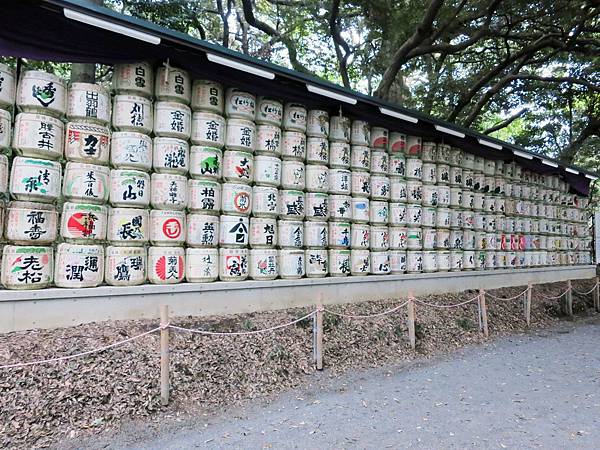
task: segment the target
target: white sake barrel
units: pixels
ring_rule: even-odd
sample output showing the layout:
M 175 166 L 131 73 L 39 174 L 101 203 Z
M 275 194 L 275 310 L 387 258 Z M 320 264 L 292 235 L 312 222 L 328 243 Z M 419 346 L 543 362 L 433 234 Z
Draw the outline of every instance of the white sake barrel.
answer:
M 370 127 L 368 122 L 360 120 L 353 120 L 351 126 L 351 141 L 352 145 L 369 146 L 370 142 Z
M 111 205 L 125 207 L 147 207 L 150 202 L 150 177 L 147 173 L 135 170 L 112 169 L 110 173 L 110 188 L 109 197 Z
M 9 111 L 0 109 L 0 149 L 6 149 L 10 148 L 11 144 L 11 140 L 13 136 L 11 122 L 12 124 L 12 116 Z M 37 135 L 30 133 L 32 140 L 37 140 Z M 39 143 L 35 142 L 34 147 L 36 150 L 39 149 L 40 145 Z M 0 96 L 3 91 L 0 84 Z M 45 142 L 42 147 L 46 146 Z M 54 138 L 54 134 L 52 137 Z
M 229 88 L 226 90 L 225 107 L 225 112 L 227 117 L 235 117 L 251 121 L 255 120 L 256 98 L 253 94 L 234 88 Z
M 483 173 L 485 165 L 485 158 L 477 155 L 474 158 L 474 163 L 473 168 L 474 172 L 479 172 Z
M 356 197 L 363 197 L 368 198 L 371 193 L 371 177 L 368 172 L 358 171 L 352 171 L 351 176 L 351 194 Z
M 227 181 L 232 182 L 251 183 L 253 180 L 253 163 L 254 159 L 251 153 L 239 151 L 225 151 L 223 157 L 223 178 Z
M 277 224 L 277 231 L 278 235 L 277 240 L 279 248 L 302 248 L 304 245 L 304 227 L 303 222 L 291 220 L 279 220 Z
M 448 163 L 452 166 L 460 167 L 463 166 L 463 151 L 459 148 L 455 147 L 451 147 L 449 155 L 449 159 Z
M 201 180 L 189 179 L 187 182 L 187 190 L 188 196 L 187 209 L 191 212 L 200 212 L 206 214 L 211 214 L 218 215 L 221 208 L 221 184 L 215 181 L 202 179 Z
M 477 192 L 483 192 L 483 187 L 485 183 L 485 176 L 480 172 L 474 172 L 473 175 L 473 190 Z
M 422 141 L 421 155 L 421 159 L 425 162 L 435 163 L 437 159 L 437 144 L 432 141 Z
M 504 213 L 506 210 L 506 201 L 504 197 L 495 197 L 494 200 L 494 211 L 498 212 L 499 213 Z
M 389 251 L 382 251 L 378 252 L 370 251 L 371 261 L 371 274 L 378 275 L 386 275 L 390 273 L 390 258 Z
M 249 244 L 251 248 L 274 248 L 277 244 L 277 223 L 275 218 L 263 218 L 253 217 L 250 219 L 249 240 Z
M 435 163 L 427 162 L 422 163 L 422 182 L 425 184 L 435 184 L 437 181 L 436 177 L 437 175 L 437 169 Z
M 389 156 L 386 152 L 382 151 L 373 150 L 371 153 L 371 165 L 370 170 L 371 174 L 376 174 L 387 175 L 389 170 Z
M 291 190 L 279 190 L 279 216 L 282 218 L 302 220 L 305 216 L 305 199 L 303 191 Z
M 420 205 L 408 203 L 406 210 L 406 221 L 408 226 L 421 226 L 422 222 L 422 206 Z
M 389 228 L 386 226 L 371 226 L 370 233 L 370 251 L 383 251 L 388 250 L 390 246 L 389 239 Z
M 12 136 L 12 146 L 17 154 L 32 157 L 37 157 L 54 160 L 62 158 L 64 149 L 65 135 L 64 126 L 63 122 L 56 118 L 46 115 L 30 113 L 21 113 L 16 115 L 14 129 L 14 133 Z M 4 111 L 0 111 L 2 114 L 2 127 L 0 131 L 2 138 L 2 148 L 6 148 L 10 147 L 10 126 L 11 118 L 9 114 Z M 9 117 L 4 117 L 7 113 Z
M 226 121 L 221 115 L 202 111 L 198 111 L 193 113 L 191 121 L 191 133 L 190 138 L 193 144 L 203 146 L 221 148 L 225 145 Z
M 197 79 L 192 82 L 191 105 L 192 110 L 197 111 L 205 111 L 222 115 L 224 111 L 224 96 L 223 87 L 221 84 L 211 80 L 205 80 Z
M 369 171 L 371 163 L 371 152 L 369 147 L 363 146 L 352 145 L 351 150 L 351 163 L 350 165 L 352 170 L 365 171 Z
M 346 117 L 339 115 L 335 115 L 330 117 L 329 135 L 329 141 L 337 141 L 349 143 L 351 135 L 351 125 L 350 120 Z
M 134 286 L 142 284 L 146 282 L 147 257 L 146 249 L 142 247 L 119 247 L 109 246 L 106 248 L 104 281 L 108 284 L 114 286 Z
M 64 81 L 57 76 L 43 71 L 29 70 L 21 73 L 17 89 L 16 98 L 16 103 L 19 111 L 47 114 L 56 117 L 61 117 L 65 115 L 67 102 L 66 89 Z
M 489 250 L 485 252 L 485 269 L 488 270 L 492 270 L 497 268 L 497 253 L 494 251 Z M 529 254 L 530 256 L 530 253 L 526 253 Z
M 101 284 L 104 278 L 104 265 L 105 261 L 104 252 L 104 247 L 100 245 L 83 245 L 64 243 L 57 245 L 54 272 L 54 283 L 57 287 L 70 288 L 78 288 L 95 287 Z
M 329 229 L 328 244 L 330 248 L 350 248 L 351 240 L 351 227 L 350 223 L 342 222 L 330 222 L 329 225 Z
M 156 102 L 154 106 L 154 122 L 153 131 L 156 136 L 174 138 L 185 140 L 189 139 L 192 133 L 191 118 L 191 111 L 189 107 L 180 103 L 172 102 Z M 209 139 L 205 145 L 213 144 Z M 155 141 L 155 153 L 156 151 L 156 139 Z M 156 157 L 154 163 L 157 164 Z
M 438 186 L 431 184 L 423 184 L 422 189 L 422 204 L 425 206 L 437 206 L 438 202 Z
M 449 251 L 444 250 L 440 251 L 437 251 L 437 270 L 442 272 L 449 271 L 451 268 L 451 252 Z
M 422 248 L 426 250 L 434 250 L 437 246 L 437 233 L 436 229 L 432 228 L 422 228 Z
M 407 268 L 407 260 L 406 251 L 394 250 L 389 251 L 390 259 L 390 270 L 392 274 L 402 274 L 406 272 Z
M 203 214 L 196 214 L 192 213 L 187 215 L 186 222 L 187 227 L 186 232 L 186 244 L 191 247 L 207 248 L 217 247 L 219 235 L 219 224 L 220 220 L 218 216 Z
M 402 178 L 406 178 L 406 157 L 402 154 L 393 154 L 389 156 L 389 162 L 388 173 L 390 176 L 394 176 Z
M 158 101 L 166 101 L 182 103 L 188 105 L 191 99 L 191 82 L 190 77 L 187 71 L 169 66 L 170 67 L 159 67 L 156 72 L 155 85 L 155 96 Z
M 463 183 L 463 169 L 459 167 L 455 166 L 450 166 L 449 173 L 449 182 L 450 186 L 458 187 L 462 187 Z
M 247 217 L 224 215 L 220 215 L 219 237 L 219 247 L 247 247 L 249 240 L 249 220 Z
M 253 201 L 252 202 L 252 215 L 255 217 L 277 217 L 278 213 L 278 201 L 279 193 L 277 189 L 273 187 L 261 186 L 254 186 L 252 192 Z
M 327 111 L 323 110 L 309 110 L 307 114 L 307 130 L 306 132 L 307 136 L 312 136 L 317 137 L 328 138 L 329 134 L 329 115 Z
M 398 132 L 391 132 L 389 135 L 388 151 L 392 154 L 404 154 L 405 152 L 407 138 L 406 134 Z
M 406 204 L 400 203 L 391 202 L 389 205 L 389 223 L 392 225 L 407 225 L 407 211 Z
M 465 152 L 463 152 L 462 164 L 464 169 L 474 170 L 475 164 L 475 157 L 476 156 L 471 153 Z
M 474 186 L 474 173 L 472 170 L 468 169 L 463 169 L 462 174 L 462 185 L 463 189 L 468 190 L 472 190 Z
M 12 109 L 14 105 L 16 92 L 15 71 L 11 68 L 4 64 L 0 64 L 0 78 L 2 78 L 2 82 L 0 85 L 0 108 Z
M 436 169 L 436 180 L 438 184 L 448 184 L 450 180 L 450 168 L 448 164 L 442 164 L 438 163 Z
M 473 209 L 474 205 L 474 195 L 475 195 L 472 191 L 464 190 L 463 190 L 462 194 L 462 198 L 461 207 L 465 209 Z
M 495 199 L 491 194 L 490 196 L 489 194 L 484 196 L 484 206 L 483 210 L 486 212 L 491 213 L 495 212 Z
M 62 193 L 63 197 L 70 201 L 79 201 L 93 203 L 106 203 L 109 195 L 109 185 L 110 169 L 105 166 L 86 164 L 75 162 L 67 162 L 65 166 Z
M 464 258 L 464 256 L 463 251 L 459 250 L 451 250 L 450 253 L 450 271 L 455 272 L 457 272 L 463 270 Z
M 189 165 L 189 172 L 192 178 L 211 178 L 217 180 L 221 178 L 222 170 L 223 156 L 222 151 L 214 147 L 192 146 L 190 150 Z M 243 169 L 248 169 L 245 165 Z
M 419 273 L 423 271 L 423 253 L 419 251 L 407 251 L 407 268 L 406 273 Z
M 276 157 L 260 155 L 254 158 L 254 182 L 258 185 L 272 186 L 276 187 L 281 184 L 282 170 L 282 160 Z
M 151 244 L 155 246 L 167 246 L 182 245 L 186 239 L 186 214 L 182 211 L 178 211 L 158 210 L 154 209 L 150 211 L 150 231 L 149 235 Z
M 306 187 L 305 165 L 301 162 L 293 160 L 283 160 L 281 168 L 281 186 L 285 189 L 289 189 L 304 190 Z
M 1 282 L 4 287 L 8 289 L 24 290 L 37 289 L 41 289 L 49 286 L 53 278 L 53 247 L 21 246 L 7 245 L 3 247 L 2 258 Z
M 469 224 L 465 225 L 465 220 L 470 220 L 470 224 L 472 224 L 473 224 L 474 220 L 471 212 L 465 210 L 459 209 L 449 209 L 450 216 L 450 220 L 449 227 L 454 229 L 466 227 L 469 229 Z M 440 221 L 444 221 L 446 224 L 447 218 L 444 210 L 440 213 Z M 471 229 L 473 225 L 470 225 Z
M 483 170 L 484 174 L 490 176 L 494 176 L 495 174 L 495 160 L 489 159 L 484 159 L 484 165 Z
M 255 147 L 255 153 L 260 155 L 261 154 L 272 156 L 279 156 L 281 153 L 281 130 L 279 127 L 272 125 L 262 124 L 256 126 Z
M 283 106 L 282 102 L 274 98 L 259 96 L 256 101 L 256 111 L 255 122 L 258 124 L 274 125 L 276 127 L 282 127 L 283 111 Z
M 349 169 L 351 164 L 351 152 L 350 145 L 347 143 L 335 141 L 331 141 L 329 148 L 329 167 L 336 168 Z
M 310 192 L 314 192 L 327 193 L 329 190 L 329 170 L 326 166 L 320 165 L 314 165 L 310 164 L 305 166 L 306 174 L 306 190 Z M 284 161 L 290 163 L 301 164 L 294 161 Z
M 328 226 L 327 222 L 308 221 L 304 223 L 304 243 L 307 248 L 326 248 L 328 245 Z
M 438 144 L 436 150 L 435 157 L 436 155 L 436 162 L 440 164 L 449 164 L 450 154 L 451 150 L 451 146 L 447 144 Z
M 427 227 L 435 227 L 436 225 L 436 207 L 426 206 L 422 208 L 422 226 Z
M 436 234 L 435 247 L 438 249 L 450 249 L 452 244 L 450 240 L 450 230 L 446 229 L 440 229 L 436 229 Z
M 492 176 L 484 176 L 484 183 L 482 187 L 482 191 L 486 193 L 493 194 L 495 189 L 495 178 Z
M 66 128 L 66 137 L 64 150 L 66 159 L 80 162 L 100 164 L 104 165 L 108 164 L 110 147 L 110 131 L 108 127 L 101 125 L 82 122 L 68 122 Z
M 450 190 L 450 202 L 449 204 L 450 208 L 459 208 L 463 207 L 463 191 L 461 187 L 451 187 Z
M 327 165 L 329 161 L 329 142 L 326 138 L 318 137 L 308 137 L 306 143 L 306 159 L 307 163 L 312 164 L 323 164 Z
M 438 261 L 437 263 L 438 252 L 430 250 L 431 251 L 423 251 L 423 272 L 428 273 L 432 273 L 438 271 Z
M 353 223 L 369 223 L 370 202 L 367 198 L 359 197 L 352 197 L 351 201 L 352 207 L 352 211 L 351 215 Z
M 479 212 L 474 212 L 474 217 L 473 228 L 480 231 L 484 230 L 486 225 L 485 221 L 486 217 L 483 213 Z
M 328 194 L 322 193 L 309 192 L 305 194 L 305 207 L 306 215 L 305 213 L 306 220 L 313 221 L 319 221 L 328 220 L 329 216 L 329 205 Z
M 6 229 L 6 239 L 13 243 L 24 245 L 37 245 L 53 243 L 56 239 L 58 227 L 58 214 L 54 206 L 49 204 L 16 201 L 8 202 L 7 212 Z
M 228 150 L 233 150 L 246 151 L 251 153 L 254 152 L 256 144 L 256 127 L 253 121 L 236 118 L 229 118 L 227 121 L 227 128 L 225 141 L 225 145 Z
M 378 201 L 372 200 L 369 207 L 370 209 L 369 214 L 370 212 L 369 222 L 372 224 L 387 224 L 389 221 L 389 203 L 385 201 Z
M 329 174 L 329 193 L 333 194 L 344 195 L 350 195 L 351 191 L 351 171 L 344 169 L 330 169 Z
M 336 221 L 337 220 L 344 221 L 348 221 L 352 220 L 352 199 L 349 195 L 344 195 L 330 194 L 329 197 L 329 206 L 330 220 Z
M 422 228 L 415 227 L 411 227 L 407 229 L 407 248 L 410 250 L 418 250 L 422 249 L 423 245 L 423 241 Z
M 475 254 L 475 270 L 483 270 L 487 267 L 485 267 L 486 257 L 486 251 L 476 251 Z
M 223 281 L 244 281 L 248 276 L 248 263 L 249 253 L 248 249 L 238 248 L 219 248 L 219 279 Z
M 148 136 L 144 134 L 135 132 L 114 132 L 111 137 L 110 152 L 110 162 L 112 166 L 121 169 L 134 169 L 146 171 L 150 170 L 152 166 L 152 139 Z
M 303 250 L 297 250 L 283 249 L 278 251 L 278 257 L 280 277 L 283 279 L 297 279 L 301 278 L 305 275 L 304 252 Z
M 110 96 L 107 90 L 98 84 L 74 82 L 69 85 L 67 97 L 67 118 L 71 121 L 76 121 L 80 120 L 103 124 L 108 124 L 110 121 L 111 107 Z
M 221 209 L 225 215 L 250 215 L 252 207 L 252 188 L 248 185 L 236 183 L 224 183 L 222 186 L 222 198 Z
M 306 160 L 306 138 L 305 134 L 297 131 L 284 131 L 283 134 L 281 149 L 281 154 L 283 159 L 288 159 L 302 161 Z
M 497 195 L 501 195 L 504 196 L 506 192 L 506 184 L 505 180 L 503 176 L 495 176 L 493 186 L 494 184 L 494 189 L 493 193 Z
M 422 167 L 423 163 L 420 159 L 414 158 L 406 158 L 406 178 L 412 180 L 422 180 Z
M 351 250 L 351 259 L 350 263 L 351 269 L 351 275 L 356 276 L 364 275 L 368 275 L 371 269 L 370 258 L 370 250 Z
M 470 250 L 468 251 L 464 251 L 463 254 L 463 270 L 473 270 L 475 267 L 475 252 Z
M 438 228 L 449 228 L 451 224 L 451 210 L 447 208 L 443 208 L 439 207 L 441 208 L 437 208 L 435 226 Z
M 256 280 L 274 280 L 278 275 L 278 251 L 274 249 L 253 249 L 249 251 L 249 278 Z
M 117 94 L 127 93 L 149 97 L 153 96 L 154 88 L 153 69 L 151 64 L 147 62 L 139 62 L 137 63 L 129 63 L 115 64 L 113 69 L 112 88 Z
M 387 150 L 388 146 L 388 139 L 389 133 L 387 129 L 380 127 L 371 127 L 370 146 L 372 148 Z
M 351 266 L 350 262 L 351 252 L 350 250 L 332 249 L 328 251 L 329 276 L 335 277 L 346 276 L 350 274 L 351 270 Z
M 407 181 L 397 177 L 392 176 L 390 179 L 390 200 L 393 202 L 397 202 L 406 203 L 408 200 L 408 196 Z M 418 182 L 413 182 L 413 186 Z
M 422 150 L 422 140 L 420 137 L 412 136 L 407 136 L 407 142 L 405 148 L 405 156 L 412 158 L 420 158 Z
M 504 161 L 500 160 L 495 160 L 494 163 L 495 167 L 494 172 L 494 174 L 498 176 L 498 175 L 503 176 L 504 172 L 504 165 L 505 165 Z
M 107 231 L 107 207 L 100 205 L 66 202 L 64 202 L 61 218 L 60 235 L 68 241 L 77 242 L 82 242 L 98 240 L 105 240 Z
M 10 192 L 13 197 L 18 200 L 28 201 L 29 200 L 50 203 L 56 200 L 60 196 L 61 180 L 61 167 L 60 163 L 52 161 L 22 157 L 18 156 L 13 159 L 10 180 Z
M 473 198 L 473 210 L 478 211 L 483 211 L 484 209 L 484 204 L 485 194 L 484 194 L 480 192 L 475 192 Z
M 423 185 L 422 185 L 421 181 L 413 180 L 406 180 L 406 184 L 408 196 L 407 201 L 408 203 L 417 204 L 421 204 L 423 195 L 422 190 Z
M 131 246 L 142 245 L 148 242 L 149 238 L 149 210 L 145 209 L 131 208 L 110 208 L 108 212 L 107 239 L 113 246 Z
M 328 251 L 324 249 L 309 249 L 305 251 L 305 262 L 306 276 L 309 278 L 321 278 L 326 276 L 328 272 Z
M 371 178 L 371 198 L 374 200 L 381 200 L 390 201 L 390 178 L 386 176 L 372 175 Z
M 307 110 L 305 106 L 301 104 L 288 102 L 284 105 L 283 112 L 283 120 L 282 125 L 284 130 L 298 131 L 302 133 L 306 133 L 307 125 Z
M 187 205 L 187 179 L 185 176 L 166 173 L 153 173 L 151 177 L 151 204 L 153 208 L 167 210 L 183 210 Z
M 185 251 L 185 277 L 187 282 L 195 283 L 202 282 L 211 282 L 218 279 L 218 264 L 219 256 L 217 248 L 187 248 Z
M 453 229 L 449 231 L 449 238 L 450 248 L 453 249 L 463 249 L 464 247 L 464 240 L 465 234 L 463 230 L 457 229 Z
M 152 102 L 144 97 L 129 95 L 116 95 L 113 100 L 113 105 L 112 124 L 115 129 L 119 131 L 131 131 L 149 134 L 152 132 L 153 124 L 153 113 Z
M 371 227 L 366 224 L 352 224 L 351 229 L 351 234 L 350 243 L 352 249 L 369 249 L 371 244 Z
M 148 247 L 148 281 L 153 284 L 176 284 L 183 281 L 185 274 L 185 250 L 181 247 Z
M 406 250 L 408 247 L 408 228 L 402 227 L 393 226 L 389 228 L 389 235 L 390 249 L 395 250 Z
M 475 249 L 478 250 L 485 250 L 487 247 L 486 233 L 482 231 L 476 231 L 475 234 Z

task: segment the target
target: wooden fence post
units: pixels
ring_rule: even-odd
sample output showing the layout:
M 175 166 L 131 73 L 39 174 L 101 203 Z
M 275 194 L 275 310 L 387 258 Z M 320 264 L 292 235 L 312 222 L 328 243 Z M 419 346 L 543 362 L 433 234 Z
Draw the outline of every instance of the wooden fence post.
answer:
M 160 387 L 161 404 L 165 406 L 169 404 L 170 388 L 170 378 L 169 374 L 170 366 L 169 339 L 169 328 L 165 327 L 169 322 L 169 309 L 168 305 L 160 305 L 160 321 L 161 325 L 160 336 Z
M 572 317 L 573 315 L 573 305 L 572 288 L 572 284 L 571 280 L 567 280 L 567 290 L 565 298 L 565 303 L 566 301 L 565 307 L 565 311 L 567 315 Z
M 484 335 L 487 339 L 489 336 L 487 310 L 485 298 L 485 290 L 480 288 L 479 295 L 479 303 L 481 319 L 481 324 Z
M 593 292 L 594 307 L 596 312 L 600 312 L 600 288 L 599 279 L 597 276 L 595 279 L 596 284 L 595 288 Z
M 410 345 L 413 350 L 416 348 L 416 338 L 415 315 L 415 311 L 414 298 L 412 294 L 413 293 L 409 293 L 407 306 L 408 320 L 408 325 L 409 339 Z
M 317 370 L 323 370 L 323 307 L 321 301 L 319 301 L 316 306 L 316 312 L 313 318 L 313 351 L 315 366 Z
M 532 282 L 528 283 L 528 287 L 527 291 L 525 295 L 525 306 L 524 310 L 525 314 L 525 318 L 527 326 L 531 325 L 530 324 L 531 312 L 532 286 Z

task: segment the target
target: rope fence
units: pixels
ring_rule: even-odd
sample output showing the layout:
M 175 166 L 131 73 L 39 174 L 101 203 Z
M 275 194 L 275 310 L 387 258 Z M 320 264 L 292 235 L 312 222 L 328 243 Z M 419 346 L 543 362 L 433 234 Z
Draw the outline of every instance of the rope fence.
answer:
M 511 297 L 498 297 L 481 289 L 477 295 L 467 300 L 453 304 L 436 304 L 415 298 L 410 291 L 406 301 L 390 309 L 375 314 L 357 314 L 341 313 L 325 308 L 318 302 L 315 309 L 300 317 L 284 323 L 258 330 L 221 332 L 182 327 L 170 323 L 168 315 L 168 305 L 161 305 L 160 312 L 160 325 L 143 333 L 118 341 L 108 345 L 70 355 L 28 362 L 0 365 L 0 370 L 7 369 L 15 369 L 70 360 L 102 352 L 125 345 L 131 342 L 160 331 L 161 380 L 161 403 L 166 406 L 169 402 L 170 384 L 169 374 L 170 366 L 169 343 L 169 330 L 193 334 L 209 336 L 247 336 L 270 333 L 289 327 L 309 319 L 313 318 L 313 349 L 315 366 L 319 371 L 323 366 L 323 315 L 328 314 L 343 318 L 360 320 L 380 317 L 392 314 L 406 306 L 408 315 L 407 322 L 410 345 L 414 349 L 416 344 L 415 319 L 415 304 L 426 307 L 441 309 L 455 309 L 477 301 L 480 330 L 488 337 L 486 296 L 494 300 L 511 301 L 519 298 L 523 298 L 523 306 L 526 323 L 530 324 L 532 286 L 530 283 L 524 291 Z M 557 296 L 548 296 L 536 291 L 536 294 L 546 300 L 558 300 L 566 296 L 565 309 L 567 314 L 572 315 L 572 292 L 582 296 L 594 293 L 594 309 L 600 312 L 600 283 L 596 277 L 596 283 L 589 291 L 581 292 L 573 289 L 571 281 L 568 281 L 566 290 Z

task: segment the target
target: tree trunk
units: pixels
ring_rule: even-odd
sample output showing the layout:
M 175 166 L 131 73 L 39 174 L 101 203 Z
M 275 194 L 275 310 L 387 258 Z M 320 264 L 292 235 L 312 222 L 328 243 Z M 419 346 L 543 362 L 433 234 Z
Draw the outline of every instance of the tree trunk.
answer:
M 71 68 L 71 72 L 70 81 L 72 82 L 95 83 L 96 79 L 95 78 L 96 64 L 92 63 L 74 63 Z M 88 0 L 88 2 L 98 6 L 103 6 L 103 0 Z

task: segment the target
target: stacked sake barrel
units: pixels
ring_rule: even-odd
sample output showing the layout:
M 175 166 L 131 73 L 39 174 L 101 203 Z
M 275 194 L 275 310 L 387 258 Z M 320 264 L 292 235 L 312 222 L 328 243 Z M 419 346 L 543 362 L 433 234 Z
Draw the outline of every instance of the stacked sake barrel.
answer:
M 111 140 L 110 162 L 111 166 L 109 194 L 110 208 L 108 216 L 108 223 L 105 274 L 105 283 L 116 286 L 131 286 L 146 283 L 148 263 L 146 247 L 150 239 L 150 214 L 149 209 L 151 193 L 150 174 L 153 167 L 153 142 L 150 135 L 154 126 L 154 114 L 152 100 L 154 93 L 154 75 L 152 65 L 141 62 L 129 64 L 117 64 L 114 68 L 112 87 L 114 92 L 112 122 L 114 130 Z
M 0 242 L 4 243 L 4 224 L 6 213 L 6 205 L 5 200 L 8 196 L 9 164 L 8 158 L 4 153 L 10 153 L 12 134 L 12 112 L 14 108 L 16 89 L 15 71 L 3 64 L 0 64 L 0 78 L 2 82 L 0 84 Z M 2 250 L 5 245 L 0 245 L 0 260 Z
M 6 238 L 10 243 L 4 247 L 2 269 L 2 284 L 9 289 L 37 289 L 49 286 L 54 279 L 54 250 L 52 245 L 57 240 L 58 214 L 55 203 L 60 198 L 62 168 L 59 160 L 63 157 L 65 142 L 65 128 L 62 120 L 67 112 L 67 91 L 64 82 L 54 75 L 39 71 L 24 71 L 19 79 L 16 96 L 17 114 L 15 118 L 12 147 L 17 155 L 12 160 L 9 191 L 13 200 L 8 204 L 6 226 Z M 14 83 L 14 77 L 3 80 L 3 89 L 6 82 Z M 72 276 L 78 276 L 76 269 Z

